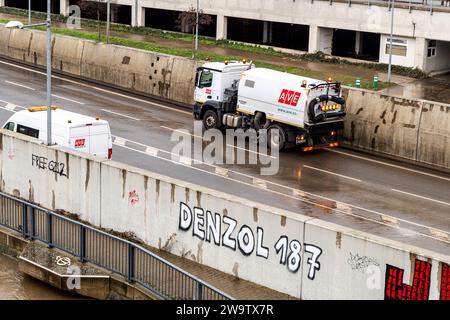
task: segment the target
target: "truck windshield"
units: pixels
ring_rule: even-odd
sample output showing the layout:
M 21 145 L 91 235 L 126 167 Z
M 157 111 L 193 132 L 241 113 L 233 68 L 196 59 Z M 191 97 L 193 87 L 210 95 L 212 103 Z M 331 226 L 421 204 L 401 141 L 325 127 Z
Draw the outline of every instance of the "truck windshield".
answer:
M 204 70 L 201 72 L 199 84 L 199 88 L 205 88 L 210 87 L 212 86 L 213 78 L 213 74 L 211 71 L 207 70 Z

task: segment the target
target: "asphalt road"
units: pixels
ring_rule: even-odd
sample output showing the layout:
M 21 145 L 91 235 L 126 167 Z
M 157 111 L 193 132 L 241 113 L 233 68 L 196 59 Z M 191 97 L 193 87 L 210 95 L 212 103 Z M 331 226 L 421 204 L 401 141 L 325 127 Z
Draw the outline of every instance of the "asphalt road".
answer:
M 450 255 L 450 175 L 401 163 L 341 149 L 323 150 L 312 153 L 303 153 L 297 150 L 279 154 L 280 170 L 274 175 L 268 176 L 260 175 L 260 165 L 210 165 L 172 156 L 173 148 L 179 141 L 171 141 L 171 135 L 178 130 L 187 130 L 182 136 L 193 138 L 187 134 L 193 131 L 194 122 L 191 111 L 101 86 L 56 76 L 53 80 L 54 105 L 72 111 L 103 118 L 110 122 L 112 133 L 115 138 L 113 160 L 156 172 L 268 205 L 314 217 Z M 0 123 L 4 124 L 12 112 L 28 107 L 46 104 L 45 76 L 42 72 L 0 60 Z M 238 150 L 229 146 L 229 150 Z

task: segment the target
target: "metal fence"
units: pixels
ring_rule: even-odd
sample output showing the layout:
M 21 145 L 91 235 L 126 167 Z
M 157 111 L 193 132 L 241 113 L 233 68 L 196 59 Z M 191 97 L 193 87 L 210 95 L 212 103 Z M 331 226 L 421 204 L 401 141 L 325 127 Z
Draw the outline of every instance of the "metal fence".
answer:
M 129 282 L 139 283 L 154 294 L 163 299 L 200 300 L 231 300 L 231 297 L 142 247 L 138 245 L 40 207 L 0 192 L 0 225 L 22 233 L 24 238 L 42 241 L 50 247 L 54 247 L 79 257 L 80 261 L 89 262 L 123 276 L 127 278 Z
M 411 13 L 413 9 L 417 9 L 426 10 L 433 14 L 433 10 L 440 8 L 447 9 L 450 13 L 450 0 L 394 0 L 396 1 L 390 0 L 346 0 L 350 8 L 352 4 L 367 4 L 368 6 L 375 5 L 388 5 L 389 11 L 393 4 L 395 8 L 400 7 L 404 8 L 407 7 Z M 335 0 L 310 0 L 312 4 L 315 1 L 328 1 L 332 5 Z

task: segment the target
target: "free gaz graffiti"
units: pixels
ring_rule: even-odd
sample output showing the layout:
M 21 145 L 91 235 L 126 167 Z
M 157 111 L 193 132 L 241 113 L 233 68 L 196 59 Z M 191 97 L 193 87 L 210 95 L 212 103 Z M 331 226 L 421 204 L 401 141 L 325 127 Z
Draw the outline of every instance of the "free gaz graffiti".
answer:
M 237 249 L 245 256 L 249 256 L 253 254 L 258 257 L 266 259 L 273 253 L 279 256 L 279 263 L 287 268 L 290 272 L 295 273 L 300 269 L 303 250 L 308 256 L 306 262 L 309 266 L 307 273 L 309 279 L 314 280 L 316 274 L 320 269 L 320 265 L 319 258 L 322 253 L 322 249 L 312 244 L 302 243 L 296 239 L 290 239 L 285 235 L 280 236 L 276 243 L 271 246 L 266 244 L 264 240 L 264 229 L 258 225 L 255 229 L 245 224 L 241 225 L 233 218 L 196 207 L 192 209 L 185 203 L 180 202 L 179 219 L 179 229 L 186 232 L 192 229 L 192 235 L 204 241 L 228 248 L 234 251 Z
M 56 161 L 50 160 L 49 159 L 45 157 L 32 154 L 32 166 L 36 167 L 42 170 L 47 170 L 55 173 L 61 176 L 67 177 L 67 171 L 66 166 L 64 163 Z

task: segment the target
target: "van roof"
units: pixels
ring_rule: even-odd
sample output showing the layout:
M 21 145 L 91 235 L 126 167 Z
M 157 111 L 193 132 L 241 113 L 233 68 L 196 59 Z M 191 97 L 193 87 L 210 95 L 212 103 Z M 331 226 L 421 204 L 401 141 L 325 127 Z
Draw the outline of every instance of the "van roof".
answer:
M 86 124 L 90 124 L 94 125 L 99 124 L 108 124 L 107 120 L 96 120 L 96 118 L 64 110 L 58 108 L 58 109 L 52 111 L 52 123 L 72 128 L 73 127 L 85 126 Z M 47 111 L 44 107 L 43 110 L 37 111 L 24 110 L 17 112 L 11 117 L 11 121 L 17 121 L 22 118 L 26 118 L 30 120 L 34 120 L 42 124 L 43 123 L 45 124 L 47 120 Z

